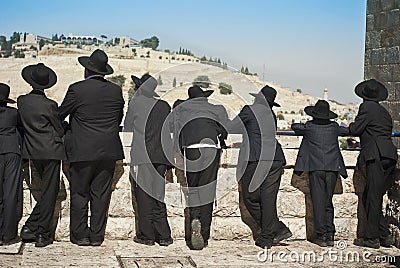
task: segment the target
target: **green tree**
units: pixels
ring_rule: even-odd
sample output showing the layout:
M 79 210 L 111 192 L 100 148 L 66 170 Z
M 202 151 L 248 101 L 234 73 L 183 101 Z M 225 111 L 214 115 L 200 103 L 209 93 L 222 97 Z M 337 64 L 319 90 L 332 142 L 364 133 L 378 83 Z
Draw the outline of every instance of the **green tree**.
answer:
M 144 47 L 150 48 L 154 50 L 156 50 L 159 45 L 159 41 L 158 37 L 154 36 L 150 37 L 152 38 L 148 38 L 140 41 L 140 45 Z
M 301 94 L 302 92 L 303 91 L 299 88 L 295 91 Z
M 12 44 L 16 43 L 20 41 L 20 34 L 18 32 L 14 32 L 12 36 L 11 35 L 10 40 L 11 44 Z
M 116 76 L 112 76 L 108 78 L 108 80 L 120 86 L 121 87 L 123 86 L 126 80 L 126 77 L 122 75 L 114 75 Z
M 176 83 L 176 77 L 174 77 L 172 85 L 175 89 L 176 85 L 177 81 Z
M 201 76 L 196 77 L 193 82 L 192 84 L 195 85 L 197 85 L 204 88 L 208 88 L 210 86 L 211 82 L 208 76 L 204 75 L 199 75 Z
M 39 44 L 39 49 L 40 51 L 45 44 L 45 41 L 42 39 L 40 39 Z
M 232 87 L 230 84 L 225 83 L 221 82 L 218 87 L 220 89 L 220 93 L 224 95 L 228 95 L 232 93 L 233 92 Z
M 249 70 L 247 66 L 246 66 L 244 70 L 244 72 L 246 75 L 249 74 Z
M 277 117 L 277 120 L 284 120 L 284 115 L 283 114 L 279 114 L 275 117 Z
M 17 58 L 25 58 L 25 54 L 21 51 L 20 50 L 16 50 L 14 53 L 14 57 Z
M 120 43 L 120 38 L 116 37 L 115 39 L 114 37 L 114 43 L 115 45 L 119 45 Z

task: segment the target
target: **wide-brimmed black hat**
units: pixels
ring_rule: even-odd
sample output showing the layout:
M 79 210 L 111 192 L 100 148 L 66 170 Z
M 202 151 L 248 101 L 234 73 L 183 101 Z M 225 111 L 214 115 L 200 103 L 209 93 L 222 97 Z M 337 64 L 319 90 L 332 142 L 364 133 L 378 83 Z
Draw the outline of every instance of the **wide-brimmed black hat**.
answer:
M 382 101 L 388 98 L 388 92 L 385 86 L 381 83 L 374 79 L 369 79 L 371 80 L 367 80 L 360 83 L 355 87 L 355 91 L 356 95 L 366 100 L 377 101 Z
M 0 83 L 0 102 L 13 103 L 15 103 L 15 101 L 9 98 L 10 91 L 10 87 L 6 84 L 2 83 Z
M 46 89 L 52 87 L 57 81 L 57 76 L 55 72 L 50 68 L 46 66 L 42 63 L 37 63 L 39 64 L 26 66 L 22 71 L 21 74 L 24 80 L 28 83 L 35 89 Z
M 193 85 L 195 86 L 191 86 L 188 90 L 188 93 L 189 99 L 197 98 L 202 97 L 206 97 L 206 98 L 210 96 L 214 91 L 215 90 L 204 90 L 200 87 L 197 85 Z
M 313 117 L 313 118 L 322 119 L 333 119 L 337 117 L 338 117 L 338 115 L 330 110 L 330 106 L 328 102 L 324 100 L 318 100 L 315 106 L 308 106 L 304 108 L 305 113 Z
M 273 106 L 280 107 L 280 104 L 276 103 L 275 100 L 277 93 L 277 91 L 273 88 L 267 85 L 261 89 L 259 93 L 248 93 L 251 95 L 257 98 L 265 99 L 268 103 L 272 104 Z
M 108 57 L 105 52 L 99 49 L 97 49 L 89 56 L 84 56 L 78 57 L 78 59 L 79 63 L 87 69 L 96 73 L 104 75 L 108 75 L 113 73 L 114 72 L 112 67 L 108 64 Z
M 146 73 L 140 78 L 136 77 L 135 75 L 131 75 L 131 77 L 135 85 L 135 89 L 140 89 L 142 93 L 146 96 L 151 97 L 159 97 L 159 96 L 155 91 L 156 88 L 158 84 L 157 80 L 154 77 L 147 73 Z

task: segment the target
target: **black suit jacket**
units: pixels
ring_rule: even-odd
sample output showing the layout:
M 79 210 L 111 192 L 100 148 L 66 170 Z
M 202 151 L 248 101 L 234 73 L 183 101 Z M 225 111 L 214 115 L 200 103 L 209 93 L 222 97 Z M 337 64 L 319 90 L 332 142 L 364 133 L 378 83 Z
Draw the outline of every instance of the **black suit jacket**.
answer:
M 228 119 L 227 113 L 225 109 L 222 105 L 215 105 L 208 102 L 207 98 L 201 97 L 199 98 L 189 99 L 176 106 L 173 111 L 174 125 L 174 137 L 175 139 L 179 137 L 179 144 L 180 148 L 194 144 L 205 143 L 218 145 L 216 144 L 224 145 L 220 143 L 227 138 L 227 132 L 224 126 Z
M 243 107 L 238 116 L 233 119 L 228 125 L 228 131 L 233 134 L 236 133 L 244 134 L 240 152 L 239 161 L 256 161 L 263 160 L 270 161 L 270 160 L 283 162 L 285 164 L 286 160 L 280 144 L 276 139 L 276 125 L 277 121 L 276 116 L 272 109 L 267 104 L 260 101 L 255 101 L 255 103 L 251 105 L 247 105 Z M 244 156 L 248 154 L 248 158 Z
M 143 95 L 135 95 L 130 101 L 124 123 L 124 132 L 133 132 L 133 138 L 131 146 L 131 164 L 134 165 L 148 163 L 168 164 L 171 162 L 167 160 L 167 155 L 172 156 L 171 152 L 172 148 L 172 142 L 169 130 L 170 129 L 168 124 L 164 124 L 171 110 L 171 108 L 167 102 L 153 98 L 150 98 Z M 163 133 L 163 139 L 161 138 Z
M 39 90 L 32 90 L 29 94 L 18 97 L 17 103 L 24 131 L 24 139 L 22 154 L 24 159 L 43 159 L 66 160 L 66 155 L 63 140 L 64 130 L 57 114 L 57 103 L 54 101 L 46 97 L 44 92 Z
M 22 126 L 19 115 L 18 110 L 14 108 L 5 106 L 0 106 L 0 154 L 10 153 L 21 154 L 20 145 L 21 147 L 21 140 L 20 131 Z
M 124 103 L 121 87 L 104 79 L 103 77 L 95 77 L 71 84 L 59 109 L 60 118 L 64 119 L 69 115 L 69 120 L 71 131 L 68 135 L 67 144 L 67 148 L 68 158 L 70 162 L 90 161 L 101 160 L 118 160 L 124 158 L 122 144 L 119 135 L 119 126 L 122 120 Z
M 328 121 L 322 125 L 314 121 L 309 121 L 304 124 L 296 123 L 291 126 L 296 133 L 303 135 L 303 138 L 298 153 L 294 170 L 297 171 L 315 171 L 319 170 L 324 171 L 339 171 L 342 177 L 346 178 L 347 174 L 345 166 L 338 142 L 338 136 L 344 136 L 349 135 L 348 129 L 344 127 L 340 127 L 336 122 Z
M 358 160 L 358 165 L 363 165 L 366 161 L 383 157 L 397 160 L 397 150 L 393 143 L 391 138 L 392 128 L 392 118 L 386 109 L 377 102 L 371 101 L 365 101 L 360 105 L 359 110 L 354 122 L 349 125 L 350 133 L 355 136 L 360 136 L 361 151 Z

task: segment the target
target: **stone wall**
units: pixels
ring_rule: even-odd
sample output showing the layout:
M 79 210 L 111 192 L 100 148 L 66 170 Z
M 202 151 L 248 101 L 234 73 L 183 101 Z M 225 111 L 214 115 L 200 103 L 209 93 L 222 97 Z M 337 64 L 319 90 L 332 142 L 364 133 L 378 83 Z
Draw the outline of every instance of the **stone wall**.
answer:
M 239 205 L 239 194 L 235 176 L 235 168 L 220 168 L 217 189 L 217 198 L 215 207 L 211 234 L 213 239 L 231 239 L 252 238 L 252 233 L 248 225 L 252 224 L 243 205 Z M 119 163 L 115 173 L 114 188 L 110 205 L 108 222 L 105 236 L 110 239 L 132 239 L 135 233 L 134 211 L 132 205 L 131 185 L 129 179 L 129 168 Z M 292 231 L 295 239 L 306 239 L 306 219 L 312 219 L 310 203 L 306 204 L 305 195 L 291 185 L 292 169 L 286 169 L 283 175 L 278 198 L 278 213 L 281 220 L 287 224 Z M 353 169 L 348 169 L 349 178 L 343 181 L 343 194 L 334 195 L 335 217 L 335 222 L 337 230 L 337 238 L 352 239 L 356 236 L 357 226 L 357 197 L 352 181 Z M 168 214 L 174 238 L 185 236 L 185 220 L 182 205 L 184 198 L 180 194 L 176 176 L 173 183 L 168 183 L 166 198 L 168 202 L 181 205 L 181 206 L 168 206 Z M 56 239 L 68 239 L 69 233 L 69 187 L 68 180 L 63 173 L 63 181 L 56 212 L 53 221 L 57 223 L 56 230 Z M 30 198 L 28 170 L 26 164 L 24 170 L 25 177 L 24 190 L 24 203 L 23 218 L 20 223 L 21 226 L 28 216 L 35 202 L 34 198 Z M 346 165 L 354 166 L 358 152 L 345 151 L 344 154 Z M 294 164 L 297 150 L 291 149 L 284 150 L 289 165 Z M 34 170 L 31 170 L 32 178 L 31 187 L 36 197 L 38 187 Z M 222 155 L 222 164 L 227 161 L 228 155 Z M 229 159 L 230 163 L 235 163 L 235 157 Z M 241 216 L 243 211 L 243 220 Z
M 375 78 L 385 84 L 389 92 L 389 97 L 383 104 L 387 107 L 393 119 L 393 131 L 400 131 L 400 34 L 400 0 L 367 0 L 366 31 L 365 50 L 364 73 L 365 79 Z M 396 246 L 400 247 L 400 185 L 397 179 L 395 184 L 388 192 L 389 201 L 387 209 L 387 218 L 391 226 L 392 232 L 395 236 Z M 400 137 L 393 141 L 400 149 Z M 396 178 L 400 177 L 396 172 Z

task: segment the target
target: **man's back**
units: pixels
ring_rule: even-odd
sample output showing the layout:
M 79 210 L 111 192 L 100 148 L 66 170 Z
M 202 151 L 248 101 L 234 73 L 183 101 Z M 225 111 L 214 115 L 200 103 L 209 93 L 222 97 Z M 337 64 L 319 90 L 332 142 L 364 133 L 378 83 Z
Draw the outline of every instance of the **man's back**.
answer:
M 14 108 L 5 106 L 3 107 L 0 106 L 0 154 L 9 153 L 15 153 L 20 154 L 20 138 L 18 133 L 19 119 L 18 110 Z
M 57 103 L 47 98 L 43 92 L 38 90 L 34 90 L 30 93 L 19 97 L 17 101 L 20 115 L 24 131 L 24 141 L 22 154 L 23 158 L 32 159 L 53 159 L 61 160 L 66 159 L 64 146 L 62 138 L 64 131 L 56 112 L 57 107 Z
M 68 115 L 70 115 L 71 136 L 68 142 L 69 159 L 71 162 L 84 161 L 89 161 L 105 159 L 111 159 L 115 160 L 123 158 L 122 144 L 119 137 L 119 126 L 122 121 L 124 101 L 122 95 L 122 91 L 120 87 L 108 81 L 101 77 L 96 77 L 87 80 L 81 81 L 71 85 L 62 104 L 59 109 L 60 117 L 64 118 Z

